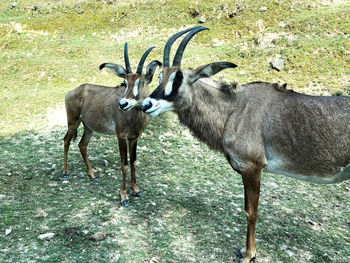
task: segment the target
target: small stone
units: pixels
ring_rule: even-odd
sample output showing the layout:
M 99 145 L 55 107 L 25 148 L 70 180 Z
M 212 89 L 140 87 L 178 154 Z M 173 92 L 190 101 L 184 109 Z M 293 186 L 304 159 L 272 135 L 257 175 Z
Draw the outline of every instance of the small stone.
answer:
M 306 221 L 309 222 L 307 223 L 313 226 L 315 225 L 315 222 L 314 222 L 310 220 Z
M 212 40 L 213 44 L 213 45 L 211 46 L 216 47 L 220 46 L 226 43 L 225 42 L 224 40 L 219 40 L 216 38 L 215 38 Z
M 220 6 L 221 10 L 223 11 L 227 11 L 228 9 L 228 4 L 224 4 Z
M 263 6 L 259 8 L 259 12 L 265 12 L 269 9 L 267 7 Z
M 95 241 L 101 241 L 105 239 L 107 235 L 105 232 L 98 232 L 90 236 L 91 239 Z
M 232 10 L 229 14 L 230 19 L 231 18 L 235 16 L 236 14 L 237 16 L 237 12 L 235 9 L 233 12 Z
M 38 5 L 34 5 L 33 8 L 34 12 L 35 11 L 42 9 L 43 9 L 43 6 Z
M 287 25 L 282 21 L 280 22 L 279 22 L 278 26 L 283 28 Z
M 39 219 L 47 217 L 48 214 L 47 214 L 44 210 L 41 209 L 37 210 L 35 217 Z
M 9 228 L 5 230 L 5 234 L 6 236 L 10 234 L 12 231 L 12 230 L 13 229 Z
M 83 10 L 79 10 L 78 13 L 79 14 L 83 14 L 85 12 Z
M 197 22 L 201 23 L 205 23 L 206 21 L 204 16 L 201 16 L 199 21 Z
M 18 7 L 16 6 L 18 5 L 17 2 L 13 2 L 11 5 L 12 8 Z
M 38 236 L 38 239 L 41 240 L 48 240 L 53 238 L 56 234 L 54 233 L 44 233 L 46 234 L 42 234 Z
M 272 59 L 270 62 L 270 64 L 272 68 L 277 70 L 279 71 L 284 68 L 284 62 L 280 59 Z
M 103 159 L 105 167 L 107 167 L 109 163 L 108 161 L 104 159 L 104 161 Z

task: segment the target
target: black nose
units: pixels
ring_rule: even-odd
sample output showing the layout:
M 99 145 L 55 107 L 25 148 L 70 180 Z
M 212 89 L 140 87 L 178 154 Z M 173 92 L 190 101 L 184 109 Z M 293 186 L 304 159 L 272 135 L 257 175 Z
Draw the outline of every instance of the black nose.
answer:
M 119 107 L 120 109 L 124 109 L 128 104 L 128 102 L 122 102 L 124 103 L 119 102 Z
M 153 106 L 152 104 L 153 103 L 149 101 L 146 105 L 142 105 L 142 111 L 145 112 Z

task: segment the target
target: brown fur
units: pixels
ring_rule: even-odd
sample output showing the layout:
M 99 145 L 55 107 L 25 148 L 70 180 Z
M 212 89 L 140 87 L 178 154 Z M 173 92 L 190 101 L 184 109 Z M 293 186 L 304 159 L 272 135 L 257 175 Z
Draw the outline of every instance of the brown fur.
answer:
M 67 93 L 65 100 L 66 110 L 67 114 L 68 130 L 64 139 L 64 158 L 63 175 L 68 173 L 67 167 L 68 151 L 71 139 L 77 136 L 77 129 L 82 121 L 84 125 L 84 133 L 79 144 L 79 148 L 88 170 L 88 174 L 92 180 L 95 178 L 94 172 L 88 159 L 87 154 L 87 146 L 94 132 L 111 135 L 117 135 L 121 160 L 122 173 L 123 179 L 120 191 L 122 202 L 128 200 L 125 183 L 126 178 L 127 150 L 127 141 L 129 142 L 130 154 L 131 176 L 131 187 L 135 195 L 141 191 L 136 184 L 135 167 L 137 142 L 138 138 L 149 122 L 149 117 L 138 109 L 133 109 L 129 111 L 123 111 L 118 108 L 119 101 L 123 96 L 132 93 L 132 88 L 128 89 L 127 94 L 125 94 L 126 86 L 124 83 L 116 87 L 110 87 L 88 84 L 84 84 Z M 141 94 L 140 101 L 144 98 L 147 86 L 143 80 L 143 76 L 135 74 L 128 74 L 126 78 L 130 88 L 134 86 L 136 80 L 140 79 L 139 89 Z
M 245 198 L 245 208 L 248 222 L 246 248 L 243 262 L 248 263 L 254 258 L 256 253 L 255 234 L 255 227 L 258 210 L 258 205 L 261 173 L 265 167 L 271 172 L 286 174 L 304 180 L 320 183 L 333 183 L 349 179 L 350 173 L 348 166 L 350 162 L 350 98 L 344 97 L 333 97 L 311 96 L 297 93 L 275 83 L 259 82 L 254 82 L 243 85 L 234 84 L 230 85 L 224 83 L 216 82 L 209 84 L 200 79 L 193 84 L 187 84 L 193 74 L 194 70 L 182 70 L 184 77 L 176 95 L 171 100 L 174 110 L 177 114 L 181 123 L 189 127 L 195 136 L 207 144 L 210 148 L 224 153 L 233 169 L 241 174 L 244 186 Z M 160 87 L 165 87 L 168 81 L 164 76 L 170 76 L 170 68 L 165 68 L 163 72 L 163 82 L 150 97 L 157 100 L 157 94 L 161 94 Z

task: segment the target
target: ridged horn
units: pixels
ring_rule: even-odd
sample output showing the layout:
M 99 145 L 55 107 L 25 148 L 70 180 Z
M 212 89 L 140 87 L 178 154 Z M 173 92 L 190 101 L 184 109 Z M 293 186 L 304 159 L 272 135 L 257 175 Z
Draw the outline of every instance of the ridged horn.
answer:
M 142 75 L 142 71 L 144 63 L 147 57 L 150 52 L 155 46 L 153 46 L 149 48 L 143 55 L 139 62 L 136 73 L 140 75 Z
M 125 42 L 124 49 L 124 56 L 125 66 L 127 74 L 131 74 L 132 72 L 130 65 L 130 63 L 128 53 L 128 48 L 127 44 L 128 46 L 127 42 Z
M 197 27 L 190 28 L 179 32 L 175 34 L 170 38 L 169 39 L 166 44 L 164 48 L 163 61 L 163 67 L 170 67 L 169 58 L 170 54 L 170 50 L 172 45 L 176 39 L 180 37 L 182 35 L 190 31 L 200 27 L 201 26 L 197 26 Z
M 185 49 L 188 43 L 193 36 L 199 32 L 203 30 L 209 30 L 209 28 L 203 27 L 198 27 L 194 29 L 193 29 L 182 41 L 180 44 L 174 57 L 173 64 L 172 66 L 180 66 L 181 64 L 182 57 Z

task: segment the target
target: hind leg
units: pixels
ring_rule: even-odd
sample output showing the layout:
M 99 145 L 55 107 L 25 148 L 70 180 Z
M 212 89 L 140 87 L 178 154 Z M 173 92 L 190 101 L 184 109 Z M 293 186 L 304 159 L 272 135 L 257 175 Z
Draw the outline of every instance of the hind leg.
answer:
M 68 170 L 67 166 L 68 160 L 68 153 L 70 145 L 70 143 L 73 137 L 75 139 L 77 135 L 77 129 L 80 123 L 80 122 L 78 119 L 76 122 L 72 124 L 68 124 L 68 130 L 64 138 L 64 162 L 62 170 L 63 177 L 66 178 L 68 177 Z
M 95 179 L 94 171 L 93 171 L 92 167 L 88 158 L 87 152 L 87 148 L 93 134 L 93 131 L 91 130 L 84 124 L 84 133 L 80 141 L 78 146 L 80 150 L 82 156 L 88 171 L 88 176 L 89 176 L 91 180 Z

